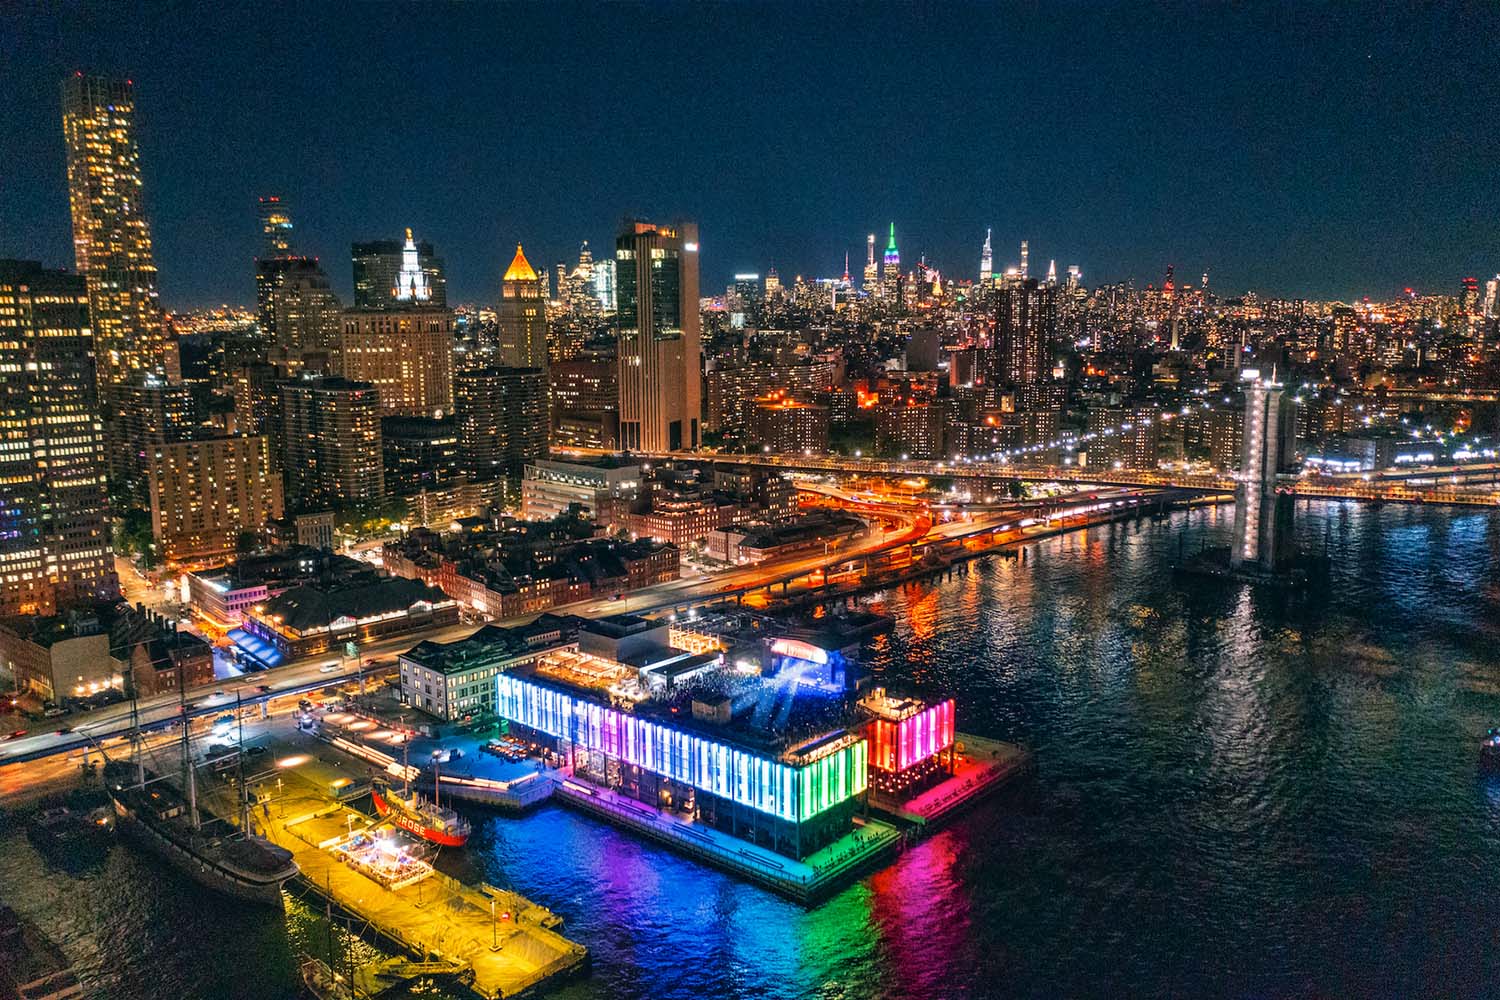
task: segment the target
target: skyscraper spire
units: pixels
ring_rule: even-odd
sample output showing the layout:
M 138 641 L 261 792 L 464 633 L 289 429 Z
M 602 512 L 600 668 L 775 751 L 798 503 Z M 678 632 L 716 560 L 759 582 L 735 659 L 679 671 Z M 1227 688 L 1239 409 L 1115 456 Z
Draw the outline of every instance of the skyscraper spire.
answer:
M 899 262 L 899 252 L 897 248 L 896 239 L 894 229 L 894 221 L 890 225 L 888 244 L 884 255 L 887 262 L 895 261 Z
M 1029 267 L 1029 246 L 1028 241 L 1022 240 L 1020 247 L 1020 277 L 1024 279 L 1028 277 Z
M 980 283 L 988 283 L 992 276 L 992 261 L 991 230 L 987 228 L 986 235 L 982 250 L 980 266 Z
M 429 286 L 428 279 L 419 262 L 419 251 L 414 241 L 412 230 L 408 227 L 405 231 L 405 242 L 402 253 L 402 261 L 393 295 L 396 300 L 402 302 L 425 302 L 431 298 L 431 290 Z
M 842 280 L 846 285 L 850 282 L 849 265 L 849 254 L 846 249 L 845 259 L 845 263 Z
M 1051 285 L 1056 283 L 1056 270 L 1055 259 L 1049 261 L 1049 265 L 1047 275 L 1047 283 Z

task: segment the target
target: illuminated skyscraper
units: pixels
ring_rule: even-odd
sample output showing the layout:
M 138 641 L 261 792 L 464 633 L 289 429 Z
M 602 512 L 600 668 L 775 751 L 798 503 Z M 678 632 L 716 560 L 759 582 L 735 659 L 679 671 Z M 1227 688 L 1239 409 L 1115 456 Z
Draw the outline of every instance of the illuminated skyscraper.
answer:
M 1274 573 L 1286 568 L 1291 559 L 1292 497 L 1277 491 L 1279 477 L 1290 472 L 1295 450 L 1296 404 L 1279 383 L 1257 380 L 1247 388 L 1241 470 L 1237 478 L 1234 532 L 1229 562 L 1233 568 L 1262 573 Z
M 460 464 L 474 479 L 483 480 L 508 474 L 519 475 L 527 463 L 547 457 L 549 436 L 548 379 L 546 371 L 537 367 L 494 367 L 461 372 L 455 376 L 454 385 Z
M 638 221 L 618 237 L 616 250 L 618 299 L 616 319 L 620 404 L 620 436 L 622 448 L 638 451 L 696 449 L 699 444 L 699 420 L 701 409 L 701 370 L 698 239 L 696 223 L 684 223 L 671 227 Z
M 881 284 L 884 296 L 889 302 L 899 302 L 901 291 L 900 255 L 897 247 L 893 223 L 891 223 L 888 242 L 884 252 L 881 275 Z
M 176 381 L 180 374 L 178 347 L 166 324 L 158 300 L 157 275 L 149 229 L 142 203 L 143 188 L 135 129 L 135 113 L 132 82 L 77 74 L 64 80 L 62 90 L 69 196 L 77 271 L 86 278 L 101 400 L 108 404 L 111 390 L 135 375 L 152 374 Z
M 995 342 L 987 381 L 1016 390 L 1017 405 L 1024 409 L 1032 409 L 1050 403 L 1046 397 L 1051 375 L 1050 345 L 1057 332 L 1056 286 L 1042 284 L 1033 279 L 1006 281 L 1000 288 L 996 302 Z
M 261 258 L 271 258 L 292 256 L 292 244 L 293 225 L 289 206 L 280 195 L 268 195 L 258 198 L 258 211 L 262 240 Z
M 409 306 L 446 308 L 446 281 L 442 259 L 436 256 L 432 245 L 425 241 L 415 241 L 409 228 L 404 241 L 380 240 L 355 243 L 351 249 L 355 308 L 381 309 Z
M 518 243 L 514 257 L 502 279 L 501 297 L 497 309 L 498 337 L 498 353 L 501 365 L 507 367 L 545 369 L 548 364 L 546 303 L 542 296 L 541 284 L 538 274 L 530 265 Z
M 301 378 L 284 384 L 281 388 L 286 452 L 284 467 L 286 500 L 288 508 L 306 510 L 375 504 L 385 497 L 383 450 L 378 393 L 372 384 L 331 377 Z
M 348 380 L 372 383 L 378 391 L 380 416 L 396 415 L 436 417 L 451 411 L 454 343 L 452 312 L 436 308 L 346 309 L 334 369 Z
M 615 313 L 617 306 L 616 288 L 617 276 L 616 263 L 612 258 L 595 261 L 593 269 L 593 291 L 603 313 Z
M 1023 280 L 1029 276 L 1029 242 L 1023 239 L 1020 246 L 1020 276 Z
M 869 233 L 867 237 L 867 260 L 864 271 L 863 282 L 863 287 L 866 294 L 880 296 L 879 273 L 875 257 L 875 242 L 876 238 L 874 233 Z
M 981 255 L 979 276 L 980 282 L 986 284 L 990 282 L 993 272 L 993 259 L 991 241 L 991 230 L 987 229 Z
M 93 345 L 89 327 L 90 299 L 85 279 L 27 261 L 0 260 L 0 401 L 0 614 L 46 615 L 73 601 L 118 595 L 108 531 L 103 434 L 98 408 Z

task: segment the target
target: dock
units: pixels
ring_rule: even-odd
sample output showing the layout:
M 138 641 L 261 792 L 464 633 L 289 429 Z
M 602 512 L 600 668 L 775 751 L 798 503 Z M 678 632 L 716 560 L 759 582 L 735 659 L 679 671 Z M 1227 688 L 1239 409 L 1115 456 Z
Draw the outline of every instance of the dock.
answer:
M 951 774 L 938 783 L 911 797 L 899 799 L 871 790 L 869 794 L 871 807 L 898 821 L 920 828 L 926 828 L 947 819 L 965 807 L 1034 770 L 1034 760 L 1030 752 L 1019 745 L 986 739 L 968 734 L 957 733 L 957 744 L 961 751 L 955 761 Z
M 437 872 L 402 888 L 390 888 L 347 865 L 326 848 L 354 829 L 376 827 L 376 821 L 342 803 L 329 802 L 311 811 L 282 817 L 269 808 L 255 818 L 267 838 L 292 852 L 301 870 L 295 889 L 327 901 L 427 968 L 460 973 L 475 993 L 489 999 L 528 993 L 547 981 L 582 969 L 588 960 L 587 949 L 557 933 L 562 919 L 518 894 L 490 886 L 470 887 Z

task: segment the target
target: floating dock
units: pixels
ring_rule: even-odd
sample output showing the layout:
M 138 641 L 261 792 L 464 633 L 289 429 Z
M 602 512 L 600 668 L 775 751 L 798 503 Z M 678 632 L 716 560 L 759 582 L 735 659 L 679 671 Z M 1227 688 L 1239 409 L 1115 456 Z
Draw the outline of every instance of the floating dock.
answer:
M 871 807 L 896 820 L 923 829 L 947 819 L 963 808 L 1034 770 L 1034 760 L 1030 752 L 1020 746 L 962 733 L 957 733 L 958 750 L 951 775 L 914 796 L 898 799 L 871 789 L 869 793 Z

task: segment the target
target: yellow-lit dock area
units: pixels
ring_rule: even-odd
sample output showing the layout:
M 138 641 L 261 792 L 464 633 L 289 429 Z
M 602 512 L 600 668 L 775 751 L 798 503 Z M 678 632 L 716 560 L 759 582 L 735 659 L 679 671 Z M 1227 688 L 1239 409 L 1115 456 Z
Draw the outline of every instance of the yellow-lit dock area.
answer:
M 250 814 L 258 833 L 292 852 L 302 872 L 287 891 L 328 901 L 367 936 L 380 938 L 410 961 L 385 964 L 456 980 L 484 998 L 510 997 L 535 991 L 544 985 L 582 970 L 588 962 L 587 948 L 559 934 L 562 918 L 516 893 L 487 885 L 468 886 L 434 870 L 410 879 L 403 876 L 405 862 L 395 858 L 387 865 L 363 864 L 330 848 L 351 843 L 351 835 L 362 830 L 420 858 L 429 848 L 339 800 L 340 794 L 363 782 L 365 766 L 300 733 L 289 745 L 279 739 L 272 744 L 274 768 L 247 781 L 258 803 Z M 209 792 L 215 798 L 231 798 L 233 789 L 222 786 Z M 220 815 L 234 815 L 228 807 Z
M 483 997 L 511 997 L 533 989 L 546 981 L 579 969 L 587 962 L 587 950 L 556 932 L 561 918 L 515 893 L 491 887 L 468 887 L 438 872 L 403 888 L 389 888 L 341 860 L 326 848 L 369 821 L 368 817 L 334 802 L 307 814 L 257 817 L 269 838 L 292 852 L 301 869 L 300 886 L 322 896 L 419 961 L 464 966 L 473 973 L 470 988 Z

